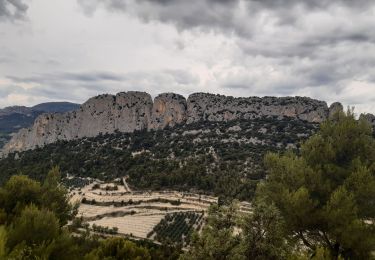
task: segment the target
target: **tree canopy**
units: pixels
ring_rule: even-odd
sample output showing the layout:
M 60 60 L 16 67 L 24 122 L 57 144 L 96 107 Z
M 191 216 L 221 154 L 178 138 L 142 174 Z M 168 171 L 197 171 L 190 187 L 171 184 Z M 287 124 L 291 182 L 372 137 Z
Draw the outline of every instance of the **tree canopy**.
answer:
M 284 237 L 284 225 L 279 212 L 275 206 L 271 204 L 269 205 L 262 201 L 256 201 L 253 205 L 253 214 L 241 213 L 235 201 L 229 205 L 214 205 L 210 207 L 207 223 L 200 234 L 196 233 L 193 237 L 190 250 L 181 257 L 182 260 L 193 260 L 213 259 L 211 260 L 230 259 L 244 260 L 248 259 L 261 260 L 284 259 L 291 253 L 291 248 Z
M 53 167 L 46 177 L 43 186 L 38 182 L 23 175 L 13 175 L 8 181 L 0 190 L 0 224 L 4 224 L 12 221 L 14 217 L 22 211 L 28 205 L 32 204 L 39 208 L 44 208 L 53 212 L 57 217 L 61 226 L 65 225 L 70 220 L 73 218 L 76 212 L 76 207 L 70 204 L 67 190 L 63 186 L 59 184 L 60 175 L 58 167 Z
M 54 167 L 48 174 L 42 184 L 23 175 L 12 176 L 0 189 L 0 259 L 85 259 L 89 260 L 102 259 L 112 260 L 135 259 L 177 259 L 180 251 L 171 246 L 159 246 L 143 241 L 139 245 L 124 238 L 115 238 L 105 239 L 92 234 L 88 231 L 81 234 L 78 232 L 72 235 L 72 226 L 66 225 L 70 219 L 76 220 L 76 207 L 70 204 L 68 192 L 60 183 L 60 172 L 58 167 Z
M 338 258 L 341 254 L 344 258 L 359 259 L 368 259 L 375 248 L 375 144 L 371 127 L 366 121 L 356 120 L 353 113 L 349 112 L 336 114 L 334 118 L 322 124 L 320 130 L 303 144 L 299 153 L 289 151 L 283 155 L 271 153 L 266 156 L 265 163 L 268 173 L 267 179 L 258 188 L 258 196 L 262 197 L 276 205 L 285 221 L 288 233 L 292 237 L 298 239 L 314 253 L 320 248 L 328 250 L 333 258 Z
M 151 256 L 146 248 L 136 246 L 134 243 L 120 238 L 112 238 L 104 241 L 100 246 L 100 247 L 94 250 L 89 254 L 85 258 L 85 260 L 142 260 L 150 260 Z

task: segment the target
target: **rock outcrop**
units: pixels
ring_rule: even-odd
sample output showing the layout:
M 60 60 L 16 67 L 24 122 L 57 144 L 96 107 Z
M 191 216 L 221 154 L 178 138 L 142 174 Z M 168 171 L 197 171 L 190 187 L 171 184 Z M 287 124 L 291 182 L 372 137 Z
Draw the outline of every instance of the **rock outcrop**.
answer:
M 360 116 L 360 120 L 364 120 L 371 124 L 374 128 L 375 126 L 375 115 L 368 113 L 364 114 L 361 114 Z
M 342 104 L 338 102 L 335 102 L 331 104 L 329 108 L 329 118 L 333 118 L 337 113 L 345 111 L 344 110 L 343 106 Z
M 211 121 L 227 121 L 237 119 L 246 119 L 250 120 L 258 117 L 269 116 L 277 118 L 290 117 L 316 123 L 324 121 L 332 113 L 325 102 L 303 97 L 263 97 L 238 98 L 202 93 L 191 94 L 187 100 L 181 95 L 170 93 L 159 94 L 154 101 L 148 93 L 131 91 L 120 93 L 116 95 L 101 95 L 90 99 L 77 110 L 65 113 L 44 114 L 38 117 L 31 128 L 19 131 L 3 149 L 4 154 L 31 149 L 61 140 L 71 140 L 86 137 L 93 137 L 101 134 L 118 132 L 132 132 L 138 130 L 155 130 L 178 124 L 188 124 L 202 120 Z
M 215 121 L 227 121 L 241 118 L 246 119 L 250 119 L 263 116 L 291 117 L 312 122 L 321 122 L 325 120 L 329 112 L 327 105 L 325 102 L 303 97 L 283 97 L 279 98 L 275 97 L 266 97 L 262 98 L 256 97 L 242 98 L 226 97 L 228 96 L 200 93 L 196 93 L 189 96 L 187 103 L 188 107 L 188 116 L 187 123 L 190 123 L 202 120 Z

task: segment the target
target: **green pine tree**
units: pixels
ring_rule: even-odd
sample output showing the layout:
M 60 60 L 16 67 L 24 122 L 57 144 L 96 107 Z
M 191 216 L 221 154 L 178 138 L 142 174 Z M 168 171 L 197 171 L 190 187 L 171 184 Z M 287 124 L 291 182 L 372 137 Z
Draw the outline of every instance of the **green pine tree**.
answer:
M 258 196 L 263 197 L 276 205 L 284 219 L 290 236 L 298 239 L 313 252 L 324 249 L 329 251 L 332 258 L 337 259 L 340 255 L 347 259 L 369 259 L 375 247 L 375 142 L 370 125 L 363 121 L 355 120 L 353 112 L 335 114 L 335 118 L 322 124 L 319 132 L 304 143 L 299 154 L 290 151 L 283 155 L 275 154 L 268 154 L 265 159 L 265 164 L 268 171 L 268 176 L 265 182 L 258 186 Z

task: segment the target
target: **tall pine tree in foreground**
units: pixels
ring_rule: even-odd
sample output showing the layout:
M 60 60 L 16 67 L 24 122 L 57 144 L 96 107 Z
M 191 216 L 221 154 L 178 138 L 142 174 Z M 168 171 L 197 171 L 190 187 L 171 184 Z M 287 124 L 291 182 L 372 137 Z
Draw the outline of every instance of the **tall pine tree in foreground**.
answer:
M 297 239 L 314 254 L 322 250 L 329 252 L 331 258 L 336 259 L 340 257 L 347 259 L 370 259 L 375 249 L 375 143 L 371 126 L 365 121 L 355 119 L 353 112 L 337 113 L 333 119 L 322 124 L 320 131 L 305 142 L 298 153 L 290 151 L 283 155 L 271 153 L 266 156 L 265 163 L 268 173 L 268 178 L 258 188 L 258 196 L 265 198 L 268 202 L 276 205 L 285 221 L 289 237 Z

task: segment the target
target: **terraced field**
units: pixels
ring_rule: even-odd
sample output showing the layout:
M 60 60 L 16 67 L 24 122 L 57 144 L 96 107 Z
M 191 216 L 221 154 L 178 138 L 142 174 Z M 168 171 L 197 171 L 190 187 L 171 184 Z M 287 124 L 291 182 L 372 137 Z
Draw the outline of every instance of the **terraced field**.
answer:
M 183 237 L 186 243 L 186 235 L 194 229 L 200 229 L 204 223 L 204 218 L 209 206 L 218 201 L 217 197 L 184 192 L 170 191 L 157 192 L 149 191 L 132 191 L 126 183 L 126 178 L 116 180 L 112 183 L 106 183 L 96 180 L 70 180 L 70 183 L 75 182 L 83 185 L 72 185 L 70 190 L 71 196 L 71 201 L 80 203 L 78 216 L 92 229 L 93 225 L 111 228 L 118 228 L 118 235 L 130 236 L 141 239 L 149 239 L 157 241 L 170 237 L 176 242 L 181 242 Z M 169 220 L 172 230 L 165 234 L 160 231 L 160 227 L 167 224 L 166 220 Z M 249 211 L 250 207 L 249 203 L 243 202 L 240 209 L 244 211 Z M 178 217 L 178 225 L 171 222 L 171 217 Z M 181 216 L 187 216 L 186 226 Z M 178 230 L 180 226 L 183 230 Z

